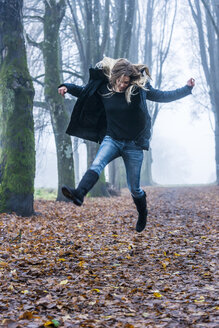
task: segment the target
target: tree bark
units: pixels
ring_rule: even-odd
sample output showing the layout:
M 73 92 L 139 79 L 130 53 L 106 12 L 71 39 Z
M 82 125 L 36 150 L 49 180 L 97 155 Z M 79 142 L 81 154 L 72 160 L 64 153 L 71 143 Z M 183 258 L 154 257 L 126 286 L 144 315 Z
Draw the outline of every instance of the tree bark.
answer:
M 32 215 L 34 211 L 33 206 L 34 178 L 35 174 L 35 146 L 34 141 L 33 104 L 34 90 L 27 66 L 26 52 L 23 34 L 23 25 L 22 18 L 23 0 L 8 0 L 0 3 L 0 65 L 0 78 L 1 82 L 0 89 L 0 165 L 1 169 L 0 186 L 0 212 L 16 212 L 16 214 L 23 216 L 28 216 Z
M 64 183 L 74 187 L 74 170 L 72 146 L 71 138 L 65 133 L 68 122 L 68 115 L 66 112 L 63 99 L 57 92 L 57 88 L 60 83 L 59 47 L 59 29 L 65 10 L 65 1 L 61 0 L 57 3 L 55 0 L 51 0 L 49 6 L 47 1 L 45 1 L 44 26 L 44 40 L 42 49 L 43 53 L 45 69 L 45 90 L 44 88 L 45 99 L 49 107 L 56 148 L 58 175 L 58 188 L 57 201 L 65 201 L 66 199 L 62 194 L 61 187 Z

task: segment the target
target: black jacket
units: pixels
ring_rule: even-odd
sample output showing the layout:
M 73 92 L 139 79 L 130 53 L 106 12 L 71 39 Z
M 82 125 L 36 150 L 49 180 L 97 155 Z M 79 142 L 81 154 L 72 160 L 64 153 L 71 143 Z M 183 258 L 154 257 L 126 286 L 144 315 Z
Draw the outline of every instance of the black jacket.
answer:
M 107 124 L 105 111 L 100 97 L 97 95 L 97 91 L 102 84 L 108 82 L 107 78 L 103 73 L 101 69 L 95 68 L 90 68 L 89 72 L 90 74 L 90 78 L 88 84 L 84 87 L 66 83 L 59 86 L 66 86 L 68 91 L 67 92 L 78 98 L 72 113 L 70 122 L 68 127 L 66 133 L 70 135 L 79 137 L 83 139 L 94 141 L 100 143 L 105 136 Z M 144 128 L 134 140 L 136 144 L 142 147 L 142 149 L 149 150 L 149 142 L 151 135 L 151 118 L 147 108 L 146 99 L 149 100 L 159 102 L 170 102 L 181 98 L 191 94 L 192 87 L 187 86 L 171 91 L 161 91 L 152 87 L 149 82 L 145 86 L 147 90 L 141 89 L 140 87 L 140 99 L 141 97 L 140 107 L 145 114 L 146 118 L 146 123 Z

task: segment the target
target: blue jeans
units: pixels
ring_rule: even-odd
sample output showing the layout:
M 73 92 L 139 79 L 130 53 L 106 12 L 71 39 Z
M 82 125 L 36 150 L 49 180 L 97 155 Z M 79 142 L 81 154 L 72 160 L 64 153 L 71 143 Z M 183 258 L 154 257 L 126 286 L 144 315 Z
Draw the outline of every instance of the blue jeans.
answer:
M 117 157 L 122 156 L 125 165 L 128 187 L 133 197 L 138 198 L 142 197 L 144 195 L 144 191 L 140 187 L 140 175 L 143 158 L 143 151 L 141 147 L 136 145 L 134 141 L 120 140 L 116 140 L 106 135 L 102 142 L 95 158 L 90 168 L 100 175 L 100 174 L 107 164 Z

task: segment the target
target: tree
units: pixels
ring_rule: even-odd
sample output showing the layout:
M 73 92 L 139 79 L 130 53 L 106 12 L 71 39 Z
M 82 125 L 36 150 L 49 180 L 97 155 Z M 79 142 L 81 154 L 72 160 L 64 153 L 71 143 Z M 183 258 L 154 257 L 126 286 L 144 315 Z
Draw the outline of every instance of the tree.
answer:
M 48 1 L 44 0 L 45 11 L 43 17 L 38 16 L 38 20 L 43 23 L 44 35 L 44 39 L 42 42 L 38 43 L 28 38 L 29 43 L 37 47 L 42 51 L 43 55 L 45 71 L 44 84 L 44 89 L 45 101 L 49 109 L 56 147 L 58 175 L 58 188 L 57 201 L 66 200 L 61 191 L 61 185 L 68 184 L 74 186 L 74 171 L 72 147 L 71 138 L 65 132 L 67 126 L 68 118 L 63 99 L 61 97 L 57 92 L 57 88 L 61 83 L 61 76 L 60 72 L 61 70 L 59 58 L 59 31 L 60 25 L 64 16 L 66 7 L 65 0 L 61 0 L 57 1 L 53 0 Z M 32 18 L 36 19 L 36 16 L 32 16 Z
M 94 0 L 90 1 L 86 0 L 80 1 L 74 1 L 66 0 L 71 14 L 70 30 L 74 37 L 75 43 L 78 51 L 79 65 L 78 65 L 81 72 L 81 77 L 84 84 L 87 83 L 89 70 L 89 66 L 94 66 L 103 56 L 108 35 L 109 25 L 109 0 L 105 0 L 103 5 L 101 5 L 100 1 Z M 107 195 L 104 172 L 100 176 L 99 182 L 92 189 L 90 193 L 93 196 Z M 89 167 L 99 147 L 95 142 L 86 141 L 87 149 L 87 166 Z M 78 17 L 82 17 L 79 21 Z
M 0 89 L 0 164 L 1 170 L 0 193 L 0 212 L 15 212 L 19 215 L 26 216 L 33 214 L 33 197 L 34 187 L 35 165 L 34 127 L 32 110 L 33 104 L 34 90 L 27 66 L 25 43 L 24 42 L 22 16 L 23 0 L 9 0 L 0 2 L 0 78 L 1 82 Z
M 192 15 L 197 29 L 199 46 L 201 59 L 201 63 L 204 71 L 205 79 L 209 88 L 209 95 L 211 103 L 212 109 L 215 119 L 215 149 L 216 171 L 216 176 L 217 182 L 219 185 L 219 60 L 218 62 L 219 54 L 219 31 L 218 27 L 219 21 L 219 0 L 212 0 L 207 3 L 206 1 L 202 0 L 203 7 L 201 6 L 200 1 L 196 0 L 188 0 Z
M 177 9 L 177 4 L 176 0 L 168 0 L 164 2 L 160 2 L 153 0 L 148 0 L 145 4 L 138 1 L 135 5 L 134 1 L 129 3 L 121 2 L 117 3 L 116 15 L 118 16 L 120 24 L 118 26 L 117 33 L 115 36 L 117 46 L 114 53 L 115 57 L 126 57 L 138 62 L 140 57 L 142 58 L 142 62 L 148 65 L 150 72 L 154 70 L 155 81 L 154 83 L 156 88 L 160 88 L 162 84 L 164 67 L 170 48 Z M 109 174 L 110 182 L 117 187 L 124 187 L 124 177 L 122 164 L 120 159 L 117 159 L 109 165 Z M 144 153 L 144 159 L 142 169 L 141 178 L 142 184 L 147 185 L 153 184 L 151 171 L 152 161 L 152 149 Z M 160 107 L 158 104 L 153 104 L 149 103 L 148 106 L 152 121 L 152 132 Z M 126 49 L 121 46 L 125 43 L 133 45 L 129 49 L 128 56 Z M 129 31 L 129 39 L 127 35 L 123 39 L 124 31 Z M 144 36 L 143 48 L 142 43 L 138 41 Z M 129 23 L 135 28 L 129 30 L 130 26 Z M 124 25 L 126 21 L 129 25 Z M 118 46 L 118 40 L 120 40 L 120 44 Z
M 162 85 L 163 79 L 163 74 L 165 62 L 169 53 L 177 10 L 177 0 L 168 0 L 164 2 L 159 2 L 159 3 L 154 0 L 148 0 L 147 3 L 145 29 L 145 39 L 143 55 L 144 61 L 148 66 L 151 73 L 152 71 L 155 77 L 154 81 L 154 87 L 160 89 Z M 151 169 L 152 163 L 152 151 L 150 148 L 149 151 L 144 154 L 144 158 L 141 177 L 143 185 L 149 185 L 153 184 Z M 153 134 L 153 128 L 161 106 L 157 103 L 149 103 L 148 108 L 151 116 L 152 132 Z M 156 38 L 153 36 L 156 35 Z
M 132 34 L 134 30 L 133 28 L 133 24 L 135 16 L 134 14 L 136 11 L 136 1 L 130 0 L 120 1 L 116 3 L 113 12 L 116 25 L 113 29 L 115 31 L 111 41 L 113 44 L 112 48 L 114 51 L 112 54 L 113 58 L 121 58 L 121 57 L 129 59 L 132 55 L 131 54 L 132 52 L 130 48 L 131 40 L 133 45 Z M 109 181 L 112 185 L 118 189 L 126 186 L 126 179 L 125 170 L 122 159 L 118 158 L 109 164 Z

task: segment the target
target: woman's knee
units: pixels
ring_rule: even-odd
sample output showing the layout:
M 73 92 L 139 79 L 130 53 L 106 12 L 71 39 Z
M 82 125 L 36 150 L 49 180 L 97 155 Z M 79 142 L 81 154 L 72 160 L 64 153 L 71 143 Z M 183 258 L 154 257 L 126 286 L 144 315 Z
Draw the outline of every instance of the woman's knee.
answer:
M 94 163 L 90 166 L 89 170 L 90 169 L 94 171 L 99 175 L 100 175 L 103 170 L 105 166 L 103 164 L 101 165 L 102 164 L 97 165 Z
M 131 195 L 135 198 L 139 198 L 143 196 L 144 195 L 144 191 L 140 188 L 130 187 L 129 190 L 130 188 Z

